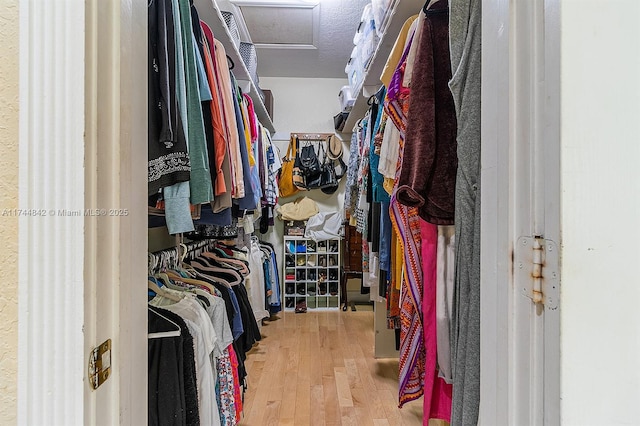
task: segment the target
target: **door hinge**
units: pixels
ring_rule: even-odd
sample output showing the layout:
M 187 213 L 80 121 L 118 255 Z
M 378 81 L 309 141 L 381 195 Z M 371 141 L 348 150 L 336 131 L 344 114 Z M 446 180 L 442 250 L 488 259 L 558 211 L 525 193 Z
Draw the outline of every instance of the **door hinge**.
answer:
M 111 339 L 108 339 L 100 345 L 91 350 L 89 357 L 89 364 L 88 371 L 90 386 L 95 390 L 101 385 L 110 377 L 111 365 Z
M 558 308 L 560 290 L 559 285 L 559 253 L 556 243 L 538 236 L 532 237 L 520 237 L 517 242 L 515 252 L 515 285 L 521 289 L 522 294 L 531 299 L 534 303 L 543 305 L 547 308 L 554 310 Z

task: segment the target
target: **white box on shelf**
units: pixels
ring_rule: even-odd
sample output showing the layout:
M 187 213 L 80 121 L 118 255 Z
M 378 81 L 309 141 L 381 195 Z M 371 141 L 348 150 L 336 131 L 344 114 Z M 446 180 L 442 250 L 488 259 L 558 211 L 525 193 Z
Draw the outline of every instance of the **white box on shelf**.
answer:
M 342 87 L 338 95 L 339 100 L 341 107 L 341 112 L 347 112 L 351 110 L 355 102 L 355 98 L 353 96 L 352 92 L 351 87 L 347 85 Z

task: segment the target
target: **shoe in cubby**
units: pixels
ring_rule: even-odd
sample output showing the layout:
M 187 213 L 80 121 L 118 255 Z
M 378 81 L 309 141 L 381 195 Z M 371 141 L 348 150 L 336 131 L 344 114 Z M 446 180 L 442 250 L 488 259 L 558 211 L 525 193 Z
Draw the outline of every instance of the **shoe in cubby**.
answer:
M 316 296 L 317 290 L 315 282 L 310 284 L 308 284 L 307 289 L 307 295 L 310 296 Z
M 294 294 L 295 292 L 295 287 L 294 283 L 286 283 L 285 286 L 285 294 L 290 295 Z
M 306 270 L 297 270 L 296 273 L 296 280 L 299 281 L 306 281 Z
M 305 296 L 306 294 L 306 285 L 303 283 L 301 283 L 296 285 L 296 294 L 299 296 Z
M 328 279 L 332 281 L 337 281 L 338 279 L 338 270 L 336 269 L 330 269 L 329 272 Z
M 337 296 L 338 292 L 338 283 L 336 282 L 330 282 L 329 285 L 329 292 L 331 296 Z
M 307 271 L 307 280 L 312 281 L 316 281 L 317 279 L 317 272 L 315 269 L 311 269 Z

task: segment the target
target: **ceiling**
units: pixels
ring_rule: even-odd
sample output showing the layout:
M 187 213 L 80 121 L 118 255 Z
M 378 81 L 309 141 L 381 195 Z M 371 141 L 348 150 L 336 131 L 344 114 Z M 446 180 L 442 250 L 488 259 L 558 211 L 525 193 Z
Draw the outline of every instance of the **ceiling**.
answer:
M 287 0 L 283 1 L 257 0 L 231 0 L 241 28 L 241 37 L 244 30 L 256 45 L 258 58 L 258 75 L 266 77 L 337 78 L 347 78 L 344 69 L 353 48 L 353 38 L 361 18 L 363 9 L 370 0 Z M 224 4 L 219 4 L 224 11 Z

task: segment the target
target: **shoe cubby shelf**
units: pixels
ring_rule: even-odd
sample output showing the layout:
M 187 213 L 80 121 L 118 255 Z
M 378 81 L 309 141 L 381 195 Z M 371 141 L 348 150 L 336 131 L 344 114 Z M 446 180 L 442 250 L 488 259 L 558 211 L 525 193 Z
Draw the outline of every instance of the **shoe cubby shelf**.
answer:
M 282 293 L 284 306 L 286 311 L 295 311 L 304 304 L 307 310 L 322 309 L 339 309 L 340 303 L 340 269 L 341 249 L 340 238 L 316 241 L 302 237 L 284 236 L 284 276 Z

